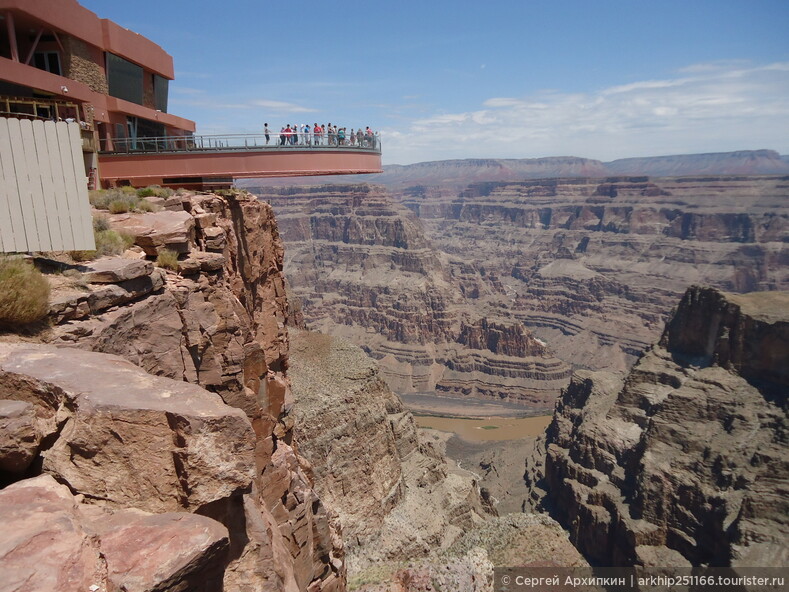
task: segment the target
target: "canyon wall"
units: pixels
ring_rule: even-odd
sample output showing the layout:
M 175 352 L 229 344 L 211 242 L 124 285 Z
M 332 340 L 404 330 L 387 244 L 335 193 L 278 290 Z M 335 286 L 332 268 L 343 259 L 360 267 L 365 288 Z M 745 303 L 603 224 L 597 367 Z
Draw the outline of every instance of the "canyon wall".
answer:
M 358 347 L 330 336 L 304 331 L 291 331 L 291 363 L 290 374 L 295 401 L 296 433 L 300 451 L 312 464 L 318 493 L 338 514 L 343 533 L 351 578 L 383 562 L 401 562 L 431 555 L 448 547 L 463 534 L 480 526 L 493 510 L 481 500 L 476 476 L 452 464 L 429 442 L 419 435 L 414 418 L 381 378 L 375 362 Z
M 283 250 L 271 208 L 240 191 L 220 195 L 179 194 L 165 200 L 152 198 L 164 211 L 110 215 L 109 224 L 133 235 L 136 245 L 122 257 L 106 258 L 75 266 L 39 258 L 39 265 L 60 271 L 47 275 L 54 287 L 50 314 L 55 327 L 38 338 L 50 344 L 3 343 L 0 352 L 0 418 L 4 439 L 0 448 L 0 478 L 7 487 L 1 493 L 20 527 L 13 537 L 2 537 L 3 572 L 15 574 L 0 585 L 9 590 L 32 577 L 33 589 L 148 590 L 345 590 L 346 567 L 339 523 L 314 490 L 309 465 L 298 453 L 294 439 L 293 399 L 287 374 L 289 310 L 282 271 Z M 157 268 L 147 259 L 166 249 L 180 254 L 176 270 Z M 47 558 L 43 540 L 65 537 L 57 555 Z M 173 553 L 173 561 L 160 568 L 144 558 Z M 45 509 L 35 503 L 38 493 L 48 500 Z M 41 556 L 27 552 L 41 546 Z M 62 526 L 47 527 L 48 519 Z
M 384 190 L 364 185 L 281 188 L 261 195 L 276 208 L 282 237 L 287 243 L 285 269 L 294 294 L 301 300 L 304 317 L 310 328 L 346 338 L 361 347 L 379 361 L 382 375 L 396 392 L 436 392 L 458 396 L 493 397 L 547 410 L 570 375 L 569 366 L 553 356 L 548 348 L 533 337 L 519 320 L 491 311 L 481 311 L 464 296 L 478 292 L 482 285 L 478 273 L 436 251 L 425 237 L 421 223 L 407 209 L 393 202 Z
M 789 345 L 789 292 L 769 292 L 740 295 L 694 286 L 686 292 L 657 344 L 650 348 L 626 376 L 602 372 L 578 371 L 557 403 L 553 421 L 527 467 L 526 477 L 536 498 L 566 526 L 575 545 L 591 560 L 604 565 L 644 565 L 785 566 L 789 560 L 785 543 L 789 534 L 789 465 L 786 442 Z
M 477 291 L 465 290 L 465 295 L 482 314 L 494 313 L 521 322 L 567 363 L 591 369 L 625 370 L 648 345 L 656 340 L 674 302 L 691 283 L 704 283 L 735 292 L 788 289 L 789 285 L 789 219 L 785 209 L 789 185 L 784 177 L 728 177 L 659 179 L 621 177 L 604 179 L 551 179 L 506 183 L 480 183 L 455 194 L 429 187 L 410 188 L 394 196 L 420 217 L 426 235 L 437 249 L 465 270 L 458 278 L 474 277 L 482 281 Z
M 672 305 L 690 284 L 702 283 L 735 292 L 789 289 L 789 218 L 785 208 L 789 187 L 786 177 L 693 177 L 651 179 L 647 177 L 564 178 L 475 183 L 458 190 L 454 183 L 462 176 L 463 162 L 437 163 L 453 169 L 452 182 L 387 190 L 366 185 L 259 188 L 257 193 L 277 207 L 287 251 L 286 269 L 310 327 L 349 338 L 378 360 L 385 380 L 398 392 L 436 391 L 445 394 L 517 401 L 534 409 L 549 409 L 554 396 L 567 383 L 570 367 L 624 372 L 659 335 Z M 482 166 L 474 160 L 471 174 Z

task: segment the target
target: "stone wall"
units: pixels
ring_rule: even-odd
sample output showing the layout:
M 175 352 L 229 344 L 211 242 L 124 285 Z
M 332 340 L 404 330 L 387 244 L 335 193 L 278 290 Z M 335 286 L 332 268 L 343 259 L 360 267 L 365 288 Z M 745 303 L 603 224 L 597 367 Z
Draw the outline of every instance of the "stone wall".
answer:
M 65 52 L 63 59 L 63 72 L 65 77 L 84 83 L 94 91 L 103 94 L 108 94 L 108 84 L 103 64 L 104 56 L 100 50 L 75 37 L 65 35 L 61 37 Z

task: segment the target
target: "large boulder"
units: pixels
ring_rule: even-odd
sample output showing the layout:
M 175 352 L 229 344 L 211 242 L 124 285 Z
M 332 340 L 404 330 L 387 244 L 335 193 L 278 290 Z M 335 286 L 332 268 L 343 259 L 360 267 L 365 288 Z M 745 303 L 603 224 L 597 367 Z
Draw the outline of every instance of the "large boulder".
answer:
M 0 397 L 31 402 L 36 406 L 38 415 L 54 418 L 59 434 L 53 445 L 43 453 L 43 469 L 71 487 L 75 491 L 113 506 L 130 506 L 154 512 L 194 509 L 248 489 L 255 474 L 254 446 L 255 438 L 250 421 L 242 411 L 225 405 L 220 398 L 196 385 L 152 376 L 124 359 L 109 355 L 47 346 L 1 344 L 0 349 Z
M 59 484 L 48 474 L 8 486 L 0 492 L 0 521 L 4 526 L 5 536 L 0 537 L 0 555 L 3 576 L 0 580 L 0 591 L 53 592 L 125 590 L 129 592 L 158 592 L 182 590 L 216 592 L 222 590 L 222 576 L 228 545 L 228 530 L 218 522 L 199 515 L 184 513 L 149 514 L 139 511 L 108 511 L 79 503 L 66 486 Z

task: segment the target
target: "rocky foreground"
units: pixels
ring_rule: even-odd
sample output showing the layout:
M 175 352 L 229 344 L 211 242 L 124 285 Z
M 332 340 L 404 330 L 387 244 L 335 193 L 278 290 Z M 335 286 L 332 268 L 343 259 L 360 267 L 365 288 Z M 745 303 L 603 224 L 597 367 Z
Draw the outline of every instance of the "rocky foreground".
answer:
M 340 526 L 313 488 L 309 464 L 295 451 L 293 401 L 287 374 L 288 345 L 286 324 L 291 315 L 285 296 L 281 246 L 272 210 L 245 193 L 228 193 L 223 196 L 178 194 L 162 202 L 163 212 L 110 216 L 111 226 L 131 232 L 137 245 L 124 256 L 71 266 L 41 260 L 39 264 L 62 269 L 48 276 L 53 284 L 52 328 L 31 345 L 5 334 L 0 345 L 0 475 L 4 488 L 0 493 L 4 527 L 0 542 L 0 590 L 158 590 L 210 590 L 345 591 L 346 565 Z M 150 260 L 163 248 L 180 254 L 177 271 L 154 267 Z
M 789 456 L 787 452 L 787 398 L 789 382 L 789 292 L 770 292 L 739 295 L 693 286 L 685 294 L 657 344 L 650 348 L 626 376 L 603 372 L 577 371 L 557 404 L 552 425 L 527 464 L 527 479 L 532 487 L 533 499 L 552 512 L 569 531 L 573 543 L 591 560 L 604 565 L 636 565 L 786 566 L 789 562 Z

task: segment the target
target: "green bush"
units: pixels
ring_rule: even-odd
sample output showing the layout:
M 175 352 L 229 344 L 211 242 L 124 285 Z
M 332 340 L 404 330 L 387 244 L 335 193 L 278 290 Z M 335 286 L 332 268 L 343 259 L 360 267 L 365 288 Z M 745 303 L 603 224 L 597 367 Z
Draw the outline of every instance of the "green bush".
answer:
M 136 191 L 137 196 L 141 198 L 154 196 L 157 197 L 166 198 L 171 196 L 175 193 L 172 189 L 168 188 L 163 188 L 158 185 L 153 185 L 141 188 Z
M 164 250 L 159 251 L 156 262 L 158 267 L 159 267 L 176 271 L 178 270 L 178 255 L 176 252 L 166 249 L 162 249 Z
M 120 255 L 134 243 L 134 237 L 126 233 L 120 232 L 113 230 L 105 230 L 94 233 L 96 245 L 96 250 L 99 256 L 114 255 Z
M 31 264 L 19 258 L 0 257 L 0 326 L 12 328 L 41 320 L 49 313 L 49 284 L 42 274 Z
M 130 204 L 124 200 L 114 200 L 109 204 L 108 209 L 112 214 L 125 213 L 129 212 L 130 208 Z
M 141 199 L 137 205 L 137 209 L 142 212 L 156 212 L 161 210 L 161 207 L 145 199 Z
M 100 231 L 109 230 L 110 228 L 109 218 L 105 215 L 100 214 L 94 216 L 92 221 L 94 233 Z

